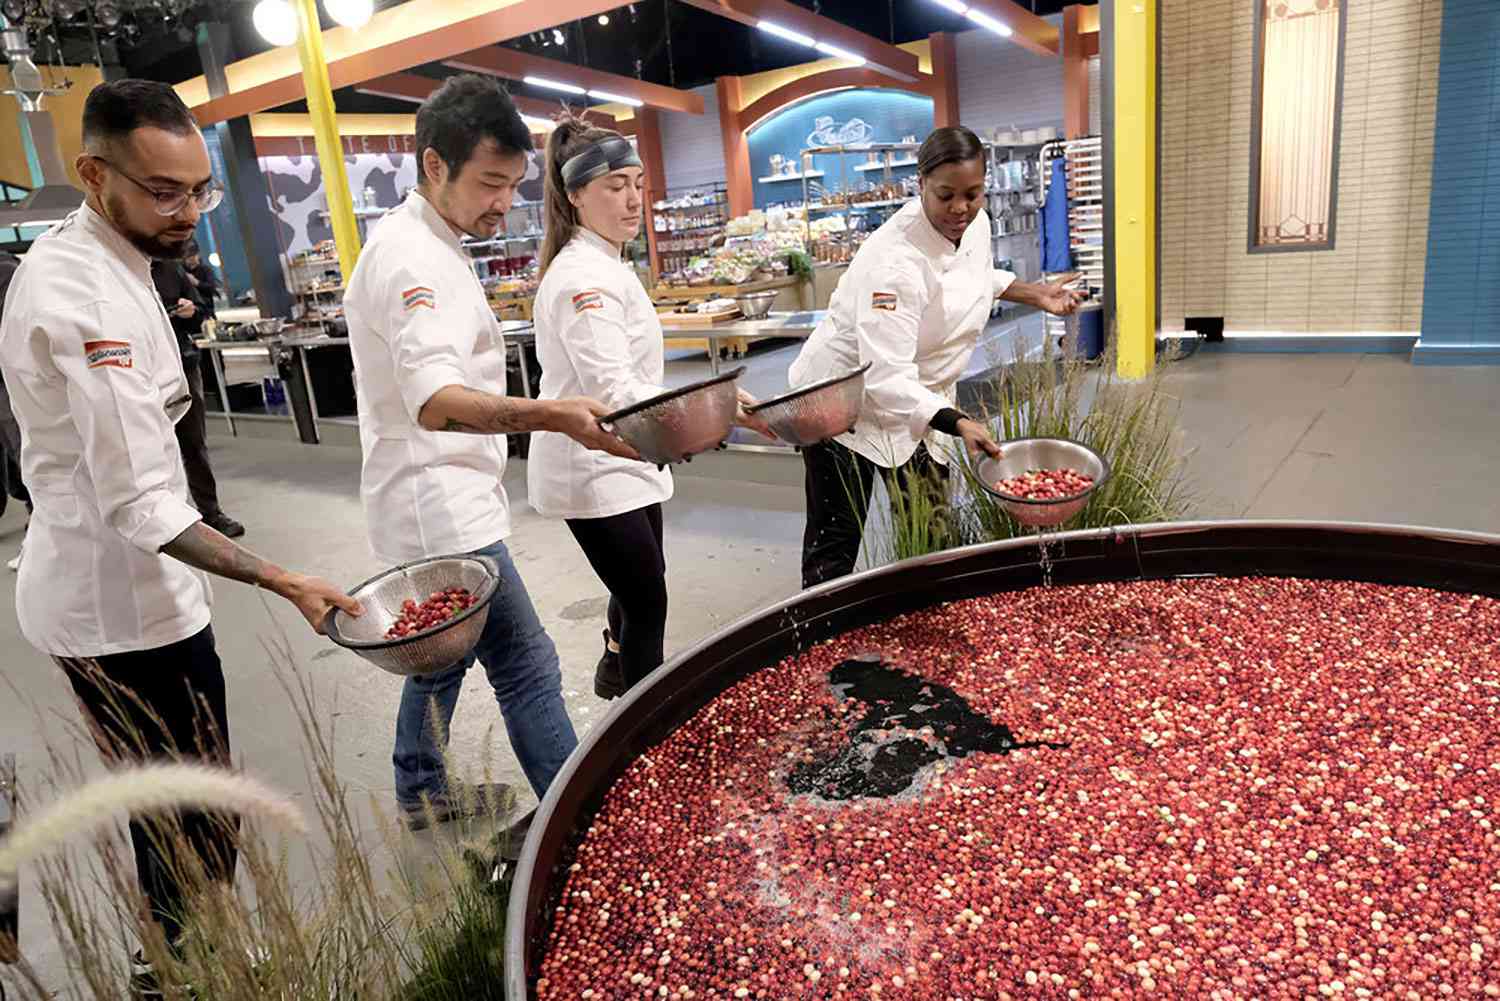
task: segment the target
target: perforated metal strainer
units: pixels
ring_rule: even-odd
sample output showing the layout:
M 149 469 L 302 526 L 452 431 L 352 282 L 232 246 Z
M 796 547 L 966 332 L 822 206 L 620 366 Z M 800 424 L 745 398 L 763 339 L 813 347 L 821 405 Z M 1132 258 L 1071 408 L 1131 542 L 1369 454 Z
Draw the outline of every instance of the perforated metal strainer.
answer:
M 852 430 L 856 421 L 864 395 L 865 375 L 870 366 L 868 362 L 858 369 L 796 389 L 748 408 L 748 412 L 764 420 L 782 440 L 796 446 L 809 446 Z
M 498 564 L 486 556 L 460 555 L 429 558 L 397 566 L 360 584 L 349 593 L 363 605 L 364 614 L 356 618 L 334 608 L 324 620 L 324 632 L 330 639 L 390 673 L 404 676 L 426 674 L 443 669 L 465 658 L 478 643 L 487 620 L 488 606 L 499 585 Z M 475 598 L 474 604 L 443 623 L 405 638 L 387 639 L 385 633 L 401 615 L 402 603 L 409 599 L 420 604 L 433 593 L 456 587 L 466 588 Z
M 610 429 L 637 450 L 645 460 L 660 466 L 685 461 L 695 454 L 717 448 L 728 437 L 738 412 L 737 380 L 745 368 L 741 367 L 724 374 L 663 393 L 602 418 L 599 424 Z

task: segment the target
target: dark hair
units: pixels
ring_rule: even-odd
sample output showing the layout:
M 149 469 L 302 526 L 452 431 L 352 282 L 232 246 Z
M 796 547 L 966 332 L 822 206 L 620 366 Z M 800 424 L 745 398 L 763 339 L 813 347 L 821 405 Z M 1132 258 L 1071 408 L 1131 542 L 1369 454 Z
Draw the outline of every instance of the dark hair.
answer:
M 967 161 L 984 157 L 984 149 L 981 141 L 974 132 L 964 126 L 949 126 L 934 129 L 921 145 L 917 157 L 918 174 L 925 176 L 940 167 L 950 163 Z
M 154 127 L 179 135 L 197 133 L 197 124 L 189 109 L 171 86 L 161 82 L 136 79 L 124 79 L 100 84 L 91 91 L 85 102 L 82 123 L 82 138 L 86 149 L 95 150 L 125 138 L 135 130 L 144 127 Z
M 540 270 L 543 274 L 557 255 L 573 236 L 578 224 L 576 210 L 570 200 L 562 175 L 563 164 L 577 152 L 590 144 L 606 138 L 620 138 L 620 133 L 593 125 L 566 112 L 558 120 L 547 142 L 547 158 L 545 188 L 545 236 L 539 260 Z
M 530 132 L 509 95 L 495 78 L 476 74 L 462 74 L 450 78 L 424 101 L 417 111 L 415 124 L 419 183 L 426 180 L 423 158 L 428 147 L 433 149 L 447 165 L 453 176 L 457 176 L 482 141 L 489 139 L 505 154 L 530 152 L 534 149 Z

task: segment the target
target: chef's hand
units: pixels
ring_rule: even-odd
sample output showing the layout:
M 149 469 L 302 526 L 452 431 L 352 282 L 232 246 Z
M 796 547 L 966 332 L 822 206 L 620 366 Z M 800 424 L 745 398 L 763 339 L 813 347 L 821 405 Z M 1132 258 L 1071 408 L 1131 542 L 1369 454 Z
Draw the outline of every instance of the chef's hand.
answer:
M 1083 292 L 1068 289 L 1057 283 L 1043 283 L 1039 289 L 1039 306 L 1053 315 L 1064 316 L 1074 313 L 1084 298 Z M 1066 276 L 1063 281 L 1070 280 Z
M 775 441 L 777 436 L 767 423 L 756 415 L 749 413 L 749 409 L 759 402 L 754 396 L 742 389 L 737 389 L 737 413 L 734 423 L 738 426 L 746 428 Z
M 363 613 L 362 605 L 329 581 L 293 572 L 287 572 L 281 580 L 275 582 L 275 590 L 283 597 L 292 602 L 317 633 L 323 634 L 323 623 L 330 609 L 336 607 L 356 618 Z
M 970 453 L 977 459 L 985 455 L 996 458 L 1002 457 L 1002 451 L 989 432 L 983 425 L 969 418 L 963 418 L 958 423 L 956 429 L 957 433 Z
M 196 313 L 196 307 L 193 302 L 185 298 L 180 298 L 172 311 L 172 315 L 185 319 L 190 318 Z
M 550 429 L 564 434 L 588 448 L 629 459 L 640 459 L 639 453 L 615 434 L 601 426 L 599 419 L 611 412 L 603 403 L 584 397 L 554 400 L 555 412 L 550 421 Z

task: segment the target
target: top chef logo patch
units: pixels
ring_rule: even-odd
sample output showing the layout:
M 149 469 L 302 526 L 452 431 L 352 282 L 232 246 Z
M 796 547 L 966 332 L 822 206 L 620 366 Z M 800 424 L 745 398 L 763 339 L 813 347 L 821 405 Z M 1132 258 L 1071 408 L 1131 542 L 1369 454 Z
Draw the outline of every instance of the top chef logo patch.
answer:
M 572 303 L 576 313 L 581 313 L 587 310 L 602 309 L 604 304 L 602 294 L 599 290 L 587 289 L 572 296 Z
M 133 358 L 131 344 L 125 341 L 111 340 L 93 340 L 84 342 L 83 346 L 86 363 L 88 368 L 110 367 L 133 368 Z
M 435 295 L 431 288 L 423 286 L 418 286 L 406 290 L 402 293 L 404 309 L 409 312 L 419 308 L 435 309 Z
M 872 308 L 889 311 L 896 311 L 898 300 L 896 294 L 891 292 L 877 291 L 872 293 Z

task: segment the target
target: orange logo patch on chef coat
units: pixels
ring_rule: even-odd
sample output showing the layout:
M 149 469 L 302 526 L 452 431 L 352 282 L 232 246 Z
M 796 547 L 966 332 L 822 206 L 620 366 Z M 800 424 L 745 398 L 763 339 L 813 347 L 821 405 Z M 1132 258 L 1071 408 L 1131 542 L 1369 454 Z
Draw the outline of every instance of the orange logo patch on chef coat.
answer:
M 418 308 L 435 309 L 435 295 L 431 287 L 420 286 L 405 290 L 402 294 L 405 311 L 412 311 Z
M 581 313 L 587 310 L 602 309 L 604 304 L 602 294 L 599 290 L 588 289 L 572 296 L 572 303 L 576 313 Z
M 112 367 L 133 368 L 133 358 L 131 344 L 125 341 L 109 340 L 85 341 L 83 346 L 87 368 Z
M 872 308 L 881 310 L 894 311 L 897 309 L 898 300 L 896 294 L 891 292 L 876 291 L 872 295 Z

